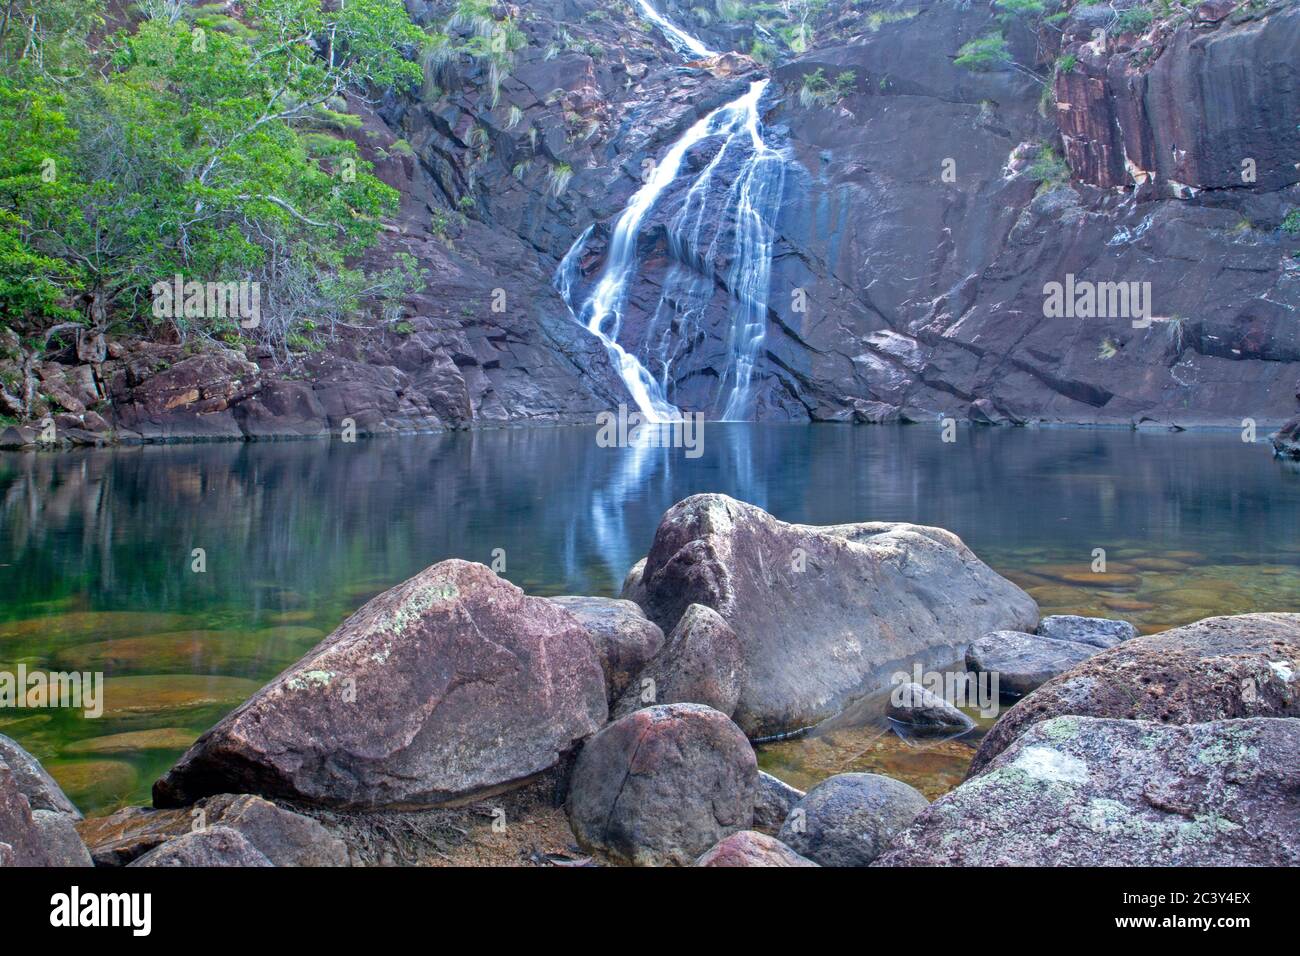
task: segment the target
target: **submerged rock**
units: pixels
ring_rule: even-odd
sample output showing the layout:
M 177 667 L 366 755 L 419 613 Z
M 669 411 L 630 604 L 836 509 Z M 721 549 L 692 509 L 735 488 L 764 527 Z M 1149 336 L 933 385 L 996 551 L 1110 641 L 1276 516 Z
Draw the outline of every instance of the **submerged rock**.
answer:
M 1300 415 L 1288 421 L 1276 432 L 1269 436 L 1275 455 L 1282 458 L 1300 459 Z
M 168 842 L 128 864 L 132 867 L 270 867 L 275 865 L 245 837 L 234 829 L 222 825 L 186 833 Z
M 429 806 L 513 785 L 556 764 L 562 754 L 603 724 L 607 715 L 604 676 L 585 629 L 573 616 L 552 601 L 528 596 L 481 564 L 452 560 L 439 563 L 367 603 L 306 656 L 207 732 L 154 786 L 154 804 L 160 807 L 180 806 L 215 792 L 251 792 L 335 806 L 366 807 Z
M 966 666 L 971 672 L 998 674 L 999 691 L 1003 694 L 1018 695 L 1027 694 L 1055 676 L 1098 653 L 1100 649 L 1092 645 L 1043 637 L 1016 631 L 998 630 L 982 636 L 971 644 L 966 653 Z
M 56 781 L 44 768 L 39 761 L 12 739 L 0 733 L 0 761 L 6 764 L 11 772 L 18 788 L 27 799 L 32 811 L 43 810 L 65 814 L 74 819 L 81 819 L 81 814 Z
M 729 625 L 712 609 L 702 605 L 690 605 L 681 617 L 659 654 L 644 667 L 615 707 L 614 716 L 622 716 L 647 704 L 695 703 L 704 704 L 730 717 L 735 710 L 741 693 L 743 665 L 742 651 L 738 637 Z
M 1045 684 L 1004 713 L 984 739 L 972 763 L 970 774 L 977 774 L 1033 723 L 1064 715 L 1156 720 L 1172 725 L 1257 716 L 1300 717 L 1300 614 L 1252 614 L 1211 618 L 1165 632 L 1137 637 L 1096 655 Z
M 776 777 L 763 771 L 759 771 L 754 806 L 754 829 L 767 834 L 775 836 L 791 811 L 806 794 Z
M 740 641 L 745 671 L 735 721 L 753 738 L 804 728 L 836 713 L 848 700 L 885 686 L 889 667 L 904 659 L 952 660 L 977 636 L 999 628 L 1032 629 L 1038 622 L 1037 606 L 1028 595 L 984 565 L 955 535 L 941 529 L 898 523 L 867 523 L 822 527 L 785 524 L 758 508 L 722 495 L 706 494 L 685 499 L 663 515 L 644 569 L 644 606 L 648 616 L 666 630 L 674 628 L 691 603 L 711 607 L 732 627 Z
M 1245 865 L 1296 866 L 1300 858 L 1300 719 L 1258 718 L 1169 726 L 1155 722 L 1068 716 L 1040 722 L 1027 730 L 980 775 L 935 801 L 897 840 L 876 865 L 1057 866 L 1206 866 Z
M 563 607 L 586 627 L 604 672 L 608 698 L 611 703 L 621 695 L 644 665 L 658 653 L 664 644 L 664 634 L 658 626 L 648 620 L 638 605 L 629 600 L 579 596 L 562 596 L 549 599 Z
M 1071 615 L 1053 615 L 1042 618 L 1036 632 L 1039 636 L 1091 645 L 1105 649 L 1137 636 L 1138 632 L 1135 626 L 1128 622 L 1112 619 Z
M 693 865 L 699 867 L 816 867 L 818 864 L 800 855 L 778 840 L 760 832 L 748 830 L 735 833 L 723 839 L 702 855 Z
M 942 697 L 915 683 L 907 683 L 892 690 L 885 710 L 888 717 L 906 726 L 910 733 L 924 735 L 952 735 L 967 731 L 975 727 L 975 721 Z
M 642 708 L 608 725 L 585 744 L 572 771 L 567 810 L 574 833 L 584 847 L 636 865 L 689 865 L 726 835 L 752 827 L 757 772 L 755 754 L 743 733 L 723 714 L 700 704 L 672 704 Z
M 886 776 L 866 773 L 847 773 L 829 777 L 811 790 L 793 809 L 780 830 L 778 838 L 796 852 L 823 866 L 866 866 L 884 851 L 892 841 L 929 803 L 921 793 L 903 782 Z

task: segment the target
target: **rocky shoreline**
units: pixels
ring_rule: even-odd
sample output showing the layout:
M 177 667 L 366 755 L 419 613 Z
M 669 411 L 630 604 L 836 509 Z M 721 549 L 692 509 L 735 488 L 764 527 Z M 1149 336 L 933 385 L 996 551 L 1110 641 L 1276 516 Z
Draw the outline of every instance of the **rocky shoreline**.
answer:
M 630 572 L 623 599 L 532 597 L 479 563 L 445 560 L 371 600 L 304 656 L 205 733 L 154 785 L 153 804 L 85 820 L 38 761 L 7 737 L 0 737 L 0 861 L 13 866 L 637 865 L 759 866 L 1040 865 L 1297 865 L 1300 856 L 1300 614 L 1238 614 L 1140 637 L 1125 621 L 1039 615 L 1035 602 L 943 529 L 879 522 L 820 527 L 787 524 L 744 502 L 708 493 L 683 500 L 663 515 L 648 557 Z M 932 802 L 905 782 L 875 773 L 836 773 L 804 793 L 757 769 L 754 739 L 803 729 L 883 686 L 901 663 L 948 660 L 964 652 L 970 672 L 998 674 L 1004 694 L 1020 695 L 984 738 L 965 782 Z M 971 727 L 950 703 L 919 687 L 891 704 L 890 719 L 919 733 L 963 734 Z

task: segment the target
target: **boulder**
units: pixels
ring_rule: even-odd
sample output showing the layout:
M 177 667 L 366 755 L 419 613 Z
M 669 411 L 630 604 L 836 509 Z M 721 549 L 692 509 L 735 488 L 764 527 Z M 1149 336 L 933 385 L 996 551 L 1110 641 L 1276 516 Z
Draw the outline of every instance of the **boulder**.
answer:
M 805 792 L 793 787 L 776 777 L 763 771 L 759 771 L 755 797 L 753 826 L 756 830 L 774 836 L 779 830 L 792 809 L 805 796 Z
M 971 765 L 971 775 L 979 772 L 1031 724 L 1058 716 L 1069 715 L 1155 720 L 1172 725 L 1257 716 L 1300 717 L 1300 614 L 1250 614 L 1210 618 L 1161 633 L 1137 637 L 1099 654 L 1046 683 L 1004 713 L 983 740 Z
M 778 833 L 778 838 L 796 852 L 823 866 L 866 866 L 883 853 L 897 834 L 907 827 L 929 803 L 921 793 L 903 782 L 881 775 L 865 773 L 847 773 L 829 777 L 815 787 L 796 805 Z
M 9 425 L 0 430 L 0 450 L 16 450 L 29 447 L 35 444 L 38 434 L 36 430 L 29 426 L 19 426 Z
M 49 864 L 49 857 L 45 844 L 42 830 L 33 819 L 31 808 L 26 797 L 19 788 L 16 777 L 7 764 L 0 760 L 0 847 L 6 866 L 44 866 Z
M 985 772 L 938 799 L 894 843 L 876 865 L 1054 866 L 1300 866 L 1300 719 L 1256 718 L 1170 726 L 1152 721 L 1066 716 L 1035 723 L 992 762 Z
M 643 558 L 632 566 L 625 577 L 621 591 L 621 598 L 632 601 L 638 604 L 642 604 L 645 596 L 643 581 L 643 575 L 647 559 Z
M 668 704 L 640 709 L 609 724 L 585 744 L 573 769 L 568 800 L 569 821 L 581 846 L 636 865 L 689 865 L 724 836 L 752 827 L 757 771 L 755 755 L 746 737 L 725 715 L 700 704 Z
M 737 635 L 720 615 L 704 605 L 690 605 L 681 617 L 659 654 L 643 669 L 616 705 L 613 715 L 622 716 L 645 705 L 645 696 L 652 694 L 651 704 L 696 703 L 704 704 L 730 717 L 735 710 L 741 693 L 743 665 L 742 650 Z
M 191 807 L 161 810 L 142 807 L 127 807 L 108 816 L 86 820 L 77 826 L 97 866 L 125 866 L 143 854 L 202 825 L 207 826 L 225 826 L 239 831 L 277 866 L 348 866 L 349 862 L 347 846 L 314 819 L 278 806 L 258 796 L 225 794 L 202 799 Z
M 203 735 L 154 786 L 154 806 L 175 808 L 214 793 L 246 792 L 341 807 L 421 807 L 496 792 L 550 768 L 580 740 L 598 729 L 607 718 L 604 676 L 584 627 L 558 604 L 528 595 L 481 564 L 449 559 L 369 601 L 308 654 Z
M 1138 632 L 1135 626 L 1128 622 L 1110 619 L 1072 615 L 1052 615 L 1043 618 L 1039 623 L 1036 634 L 1043 637 L 1086 644 L 1105 649 L 1137 636 Z
M 966 732 L 975 727 L 975 721 L 948 701 L 918 684 L 909 682 L 896 687 L 891 693 L 886 708 L 886 716 L 903 725 L 913 734 L 950 736 Z
M 816 863 L 801 856 L 773 837 L 751 830 L 745 830 L 727 836 L 703 854 L 694 864 L 698 867 L 817 867 Z
M 1097 647 L 1072 641 L 1057 640 L 1017 631 L 996 630 L 973 641 L 966 653 L 966 666 L 971 672 L 997 674 L 999 691 L 1004 695 L 1025 695 L 1055 676 L 1098 653 Z
M 661 629 L 647 619 L 637 604 L 629 600 L 576 596 L 563 596 L 549 599 L 563 607 L 586 627 L 605 675 L 607 694 L 611 703 L 618 699 L 644 665 L 658 653 L 664 644 L 664 635 Z
M 130 863 L 130 867 L 270 867 L 275 865 L 245 837 L 230 827 L 216 826 L 186 833 L 165 843 Z
M 90 867 L 94 865 L 91 855 L 79 836 L 74 819 L 67 814 L 55 811 L 38 809 L 32 811 L 31 816 L 45 852 L 47 866 L 60 867 Z
M 0 733 L 0 760 L 7 764 L 14 776 L 19 789 L 27 798 L 32 811 L 47 810 L 69 815 L 73 820 L 82 818 L 80 812 L 55 781 L 36 759 L 11 738 Z
M 887 686 L 888 674 L 902 662 L 920 660 L 937 666 L 959 657 L 967 644 L 988 631 L 1003 628 L 1032 629 L 1038 622 L 1037 606 L 1027 594 L 989 569 L 951 532 L 909 524 L 880 522 L 821 527 L 786 524 L 758 508 L 722 495 L 691 496 L 668 510 L 660 521 L 644 570 L 642 604 L 651 620 L 671 632 L 691 603 L 711 607 L 733 628 L 741 643 L 744 671 L 735 720 L 753 738 L 805 728 L 837 712 L 850 700 Z

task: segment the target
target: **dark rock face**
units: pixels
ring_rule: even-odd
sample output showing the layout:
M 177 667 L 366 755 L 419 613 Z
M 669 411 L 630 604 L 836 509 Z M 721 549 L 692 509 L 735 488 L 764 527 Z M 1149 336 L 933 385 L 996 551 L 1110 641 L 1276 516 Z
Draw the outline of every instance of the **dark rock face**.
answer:
M 1092 645 L 1037 636 L 1016 631 L 998 630 L 982 636 L 971 644 L 966 653 L 966 666 L 971 672 L 997 674 L 1001 694 L 1024 696 L 1050 679 L 1098 653 L 1100 649 Z
M 754 828 L 760 832 L 775 836 L 791 811 L 806 794 L 766 772 L 759 771 L 754 806 Z
M 153 440 L 170 440 L 186 438 L 237 439 L 243 436 L 234 416 L 233 406 L 255 393 L 260 383 L 260 369 L 238 352 L 223 349 L 180 359 L 171 364 L 164 358 L 153 361 L 143 358 L 126 366 L 113 380 L 110 391 L 113 401 L 113 426 L 125 437 Z M 166 366 L 156 371 L 158 361 Z
M 1229 718 L 1268 717 L 1300 717 L 1300 692 L 1296 687 L 1300 669 L 1300 614 L 1252 614 L 1212 618 L 1157 634 L 1141 636 L 1104 651 L 1044 684 L 1005 713 L 984 739 L 971 765 L 971 776 L 982 772 L 999 753 L 1036 723 L 1063 715 L 1150 720 L 1171 724 L 1201 723 Z
M 130 863 L 130 867 L 270 867 L 275 865 L 238 831 L 228 827 L 218 826 L 187 833 L 167 842 Z
M 564 752 L 605 723 L 607 711 L 603 673 L 583 626 L 557 604 L 529 596 L 482 565 L 452 559 L 435 565 L 369 602 L 312 651 L 204 735 L 153 788 L 157 807 L 181 806 L 215 792 L 251 792 L 337 806 L 366 807 L 428 806 L 506 787 L 553 766 Z
M 908 683 L 895 688 L 891 693 L 886 709 L 887 716 L 903 725 L 912 733 L 920 735 L 952 735 L 967 731 L 975 727 L 975 721 L 942 697 L 915 683 Z
M 1150 866 L 1297 865 L 1300 854 L 1300 719 L 1258 718 L 1169 726 L 1155 722 L 1068 716 L 1039 722 L 1026 731 L 981 774 L 933 803 L 875 864 L 880 866 L 953 865 L 980 866 Z
M 1032 628 L 1039 620 L 1035 603 L 1019 588 L 992 572 L 954 534 L 938 529 L 906 524 L 874 523 L 819 527 L 785 524 L 751 505 L 720 495 L 698 495 L 674 505 L 660 521 L 644 572 L 646 614 L 667 630 L 673 628 L 691 603 L 713 608 L 738 635 L 743 653 L 744 677 L 735 720 L 753 738 L 807 727 L 837 712 L 850 699 L 886 685 L 888 668 L 902 661 L 923 658 L 937 664 L 957 658 L 967 643 L 995 628 Z
M 701 704 L 673 704 L 643 708 L 608 725 L 585 744 L 573 769 L 568 800 L 569 821 L 579 841 L 584 847 L 636 865 L 689 865 L 722 838 L 752 826 L 757 772 L 755 755 L 743 733 L 723 715 Z
M 81 814 L 57 783 L 44 769 L 38 761 L 15 741 L 0 733 L 0 759 L 10 768 L 19 789 L 27 799 L 32 810 L 45 810 L 64 814 L 76 820 L 81 818 Z
M 647 704 L 697 703 L 706 705 L 730 717 L 736 709 L 741 693 L 744 664 L 741 643 L 735 632 L 717 612 L 706 606 L 695 604 L 686 609 L 659 654 L 642 669 L 614 709 L 615 716 L 622 716 Z
M 632 601 L 582 596 L 562 596 L 549 599 L 564 608 L 586 627 L 605 675 L 608 698 L 612 704 L 621 695 L 644 665 L 658 653 L 665 643 L 662 629 L 647 619 L 639 606 Z
M 725 838 L 703 854 L 693 865 L 700 867 L 817 867 L 816 863 L 801 856 L 779 841 L 768 835 L 754 831 L 741 831 Z
M 924 796 L 908 785 L 886 776 L 861 773 L 848 773 L 830 777 L 812 789 L 792 811 L 778 834 L 779 839 L 796 852 L 823 866 L 867 866 L 887 849 L 896 835 L 905 829 L 928 804 Z
M 1058 640 L 1073 641 L 1105 649 L 1137 636 L 1138 631 L 1131 623 L 1117 620 L 1071 615 L 1053 615 L 1042 618 L 1036 632 L 1040 636 Z

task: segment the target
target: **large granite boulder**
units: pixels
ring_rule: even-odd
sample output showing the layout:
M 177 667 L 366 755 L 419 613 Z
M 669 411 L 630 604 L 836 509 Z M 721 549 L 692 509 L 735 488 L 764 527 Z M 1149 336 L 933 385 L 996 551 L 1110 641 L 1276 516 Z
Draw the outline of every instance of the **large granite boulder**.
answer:
M 49 857 L 45 845 L 43 832 L 33 819 L 31 808 L 26 797 L 19 788 L 16 778 L 6 763 L 0 760 L 0 863 L 6 866 L 44 866 L 49 864 Z
M 274 865 L 255 845 L 238 831 L 223 825 L 186 833 L 152 850 L 129 864 L 130 867 L 270 867 Z
M 343 807 L 422 807 L 500 790 L 551 767 L 580 740 L 601 727 L 607 716 L 604 676 L 584 627 L 558 604 L 526 594 L 482 565 L 451 559 L 431 567 L 368 602 L 319 645 L 201 737 L 153 787 L 157 807 L 181 806 L 214 793 L 247 792 Z
M 725 838 L 703 854 L 693 865 L 699 867 L 817 867 L 816 863 L 800 855 L 778 840 L 760 832 L 748 830 L 735 833 Z
M 1256 718 L 1170 726 L 1153 721 L 1064 716 L 1033 724 L 983 772 L 937 800 L 900 836 L 876 865 L 1063 866 L 1153 866 L 1300 865 L 1300 719 Z
M 753 738 L 804 728 L 834 714 L 852 698 L 887 686 L 888 673 L 902 662 L 919 660 L 937 665 L 959 658 L 967 644 L 988 631 L 1003 628 L 1032 630 L 1038 620 L 1037 606 L 1028 595 L 984 565 L 955 535 L 941 529 L 898 523 L 867 523 L 822 527 L 786 524 L 758 508 L 718 494 L 689 497 L 668 510 L 660 521 L 643 573 L 644 604 L 648 616 L 669 632 L 692 603 L 713 608 L 740 637 L 745 671 L 735 721 Z
M 664 632 L 647 618 L 635 601 L 583 596 L 560 596 L 549 599 L 563 607 L 585 626 L 595 649 L 605 675 L 608 698 L 611 703 L 618 699 L 644 665 L 660 651 L 664 643 Z
M 10 737 L 0 734 L 0 760 L 7 764 L 15 779 L 19 790 L 26 796 L 32 811 L 42 810 L 58 812 L 74 819 L 81 819 L 81 813 L 66 795 L 58 784 L 35 758 Z
M 79 835 L 74 818 L 54 810 L 32 810 L 31 816 L 44 850 L 47 866 L 58 867 L 90 867 L 94 865 L 92 857 Z
M 966 666 L 971 672 L 997 674 L 999 692 L 1006 695 L 1024 695 L 1061 673 L 1099 653 L 1099 648 L 1094 645 L 1055 639 L 1014 631 L 998 630 L 982 636 L 971 643 L 966 652 Z
M 43 794 L 48 796 L 48 786 L 52 784 L 60 797 L 62 793 L 50 779 L 47 784 L 43 768 L 24 750 L 11 740 L 5 738 L 5 751 L 21 769 L 17 774 L 4 756 L 0 756 L 0 866 L 30 866 L 63 867 L 90 866 L 91 860 L 76 831 L 76 814 L 59 809 L 34 808 L 27 791 L 35 788 L 39 803 Z
M 743 652 L 737 634 L 717 612 L 703 605 L 690 605 L 681 617 L 659 654 L 643 668 L 614 708 L 614 716 L 622 716 L 649 703 L 703 703 L 730 717 L 735 710 L 741 694 L 743 671 Z
M 977 774 L 1033 723 L 1063 715 L 1075 715 L 1152 720 L 1176 725 L 1255 716 L 1300 717 L 1300 614 L 1250 614 L 1210 618 L 1165 632 L 1137 637 L 1096 655 L 1046 683 L 1006 711 L 983 740 L 971 766 L 971 774 Z
M 202 826 L 224 826 L 238 831 L 277 866 L 348 866 L 349 859 L 346 845 L 314 819 L 278 806 L 258 796 L 224 794 L 201 799 L 191 807 L 168 809 L 128 807 L 107 816 L 84 820 L 77 827 L 98 866 L 123 866 L 161 845 Z
M 723 714 L 700 704 L 669 704 L 640 709 L 608 725 L 585 744 L 573 769 L 568 800 L 569 821 L 581 845 L 634 865 L 689 865 L 725 836 L 752 827 L 757 770 L 754 752 L 744 734 Z
M 796 852 L 822 866 L 858 867 L 868 865 L 888 847 L 896 835 L 909 825 L 929 803 L 921 793 L 903 782 L 883 775 L 864 773 L 844 773 L 827 778 L 807 793 L 791 812 L 778 834 L 778 838 Z

